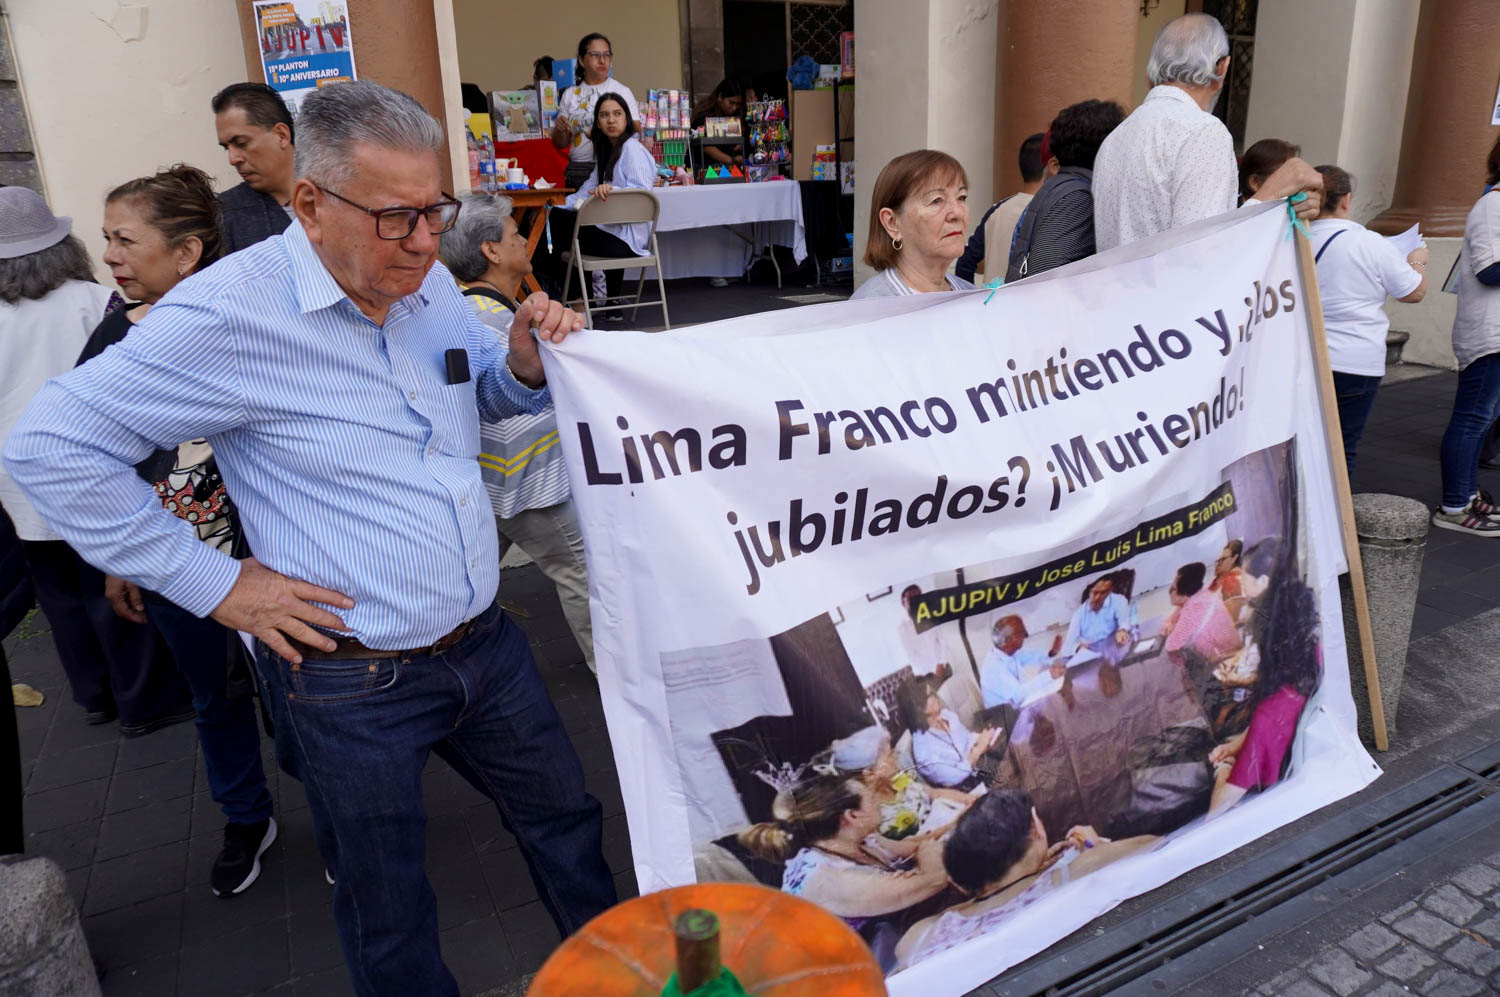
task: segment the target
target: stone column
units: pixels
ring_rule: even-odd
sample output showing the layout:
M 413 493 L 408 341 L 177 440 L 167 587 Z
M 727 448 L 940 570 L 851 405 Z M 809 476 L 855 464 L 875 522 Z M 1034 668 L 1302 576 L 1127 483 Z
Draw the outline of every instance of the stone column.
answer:
M 994 174 L 993 194 L 997 199 L 1015 191 L 1021 182 L 1016 153 L 1025 136 L 1045 130 L 1060 109 L 1087 98 L 1115 100 L 1130 111 L 1134 87 L 1136 34 L 1141 17 L 1138 4 L 1107 0 L 1070 0 L 1054 3 L 1006 2 L 998 24 Z
M 355 68 L 358 77 L 402 91 L 416 98 L 446 128 L 445 97 L 433 0 L 348 0 L 347 10 L 354 47 Z M 237 0 L 249 80 L 262 81 L 264 77 L 251 0 Z M 440 157 L 443 188 L 452 191 L 453 177 L 449 157 Z
M 1424 504 L 1408 498 L 1385 494 L 1361 493 L 1353 496 L 1353 507 L 1369 607 L 1387 733 L 1394 741 L 1402 682 L 1431 514 Z M 1373 730 L 1364 669 L 1364 661 L 1351 594 L 1346 581 L 1341 581 L 1347 654 L 1360 734 L 1373 745 Z
M 97 997 L 100 991 L 89 950 L 62 870 L 51 859 L 13 856 L 0 863 L 0 997 L 32 997 L 40 994 Z
M 1461 236 L 1467 214 L 1483 189 L 1485 159 L 1498 131 L 1490 125 L 1500 71 L 1500 45 L 1496 44 L 1495 6 L 1492 0 L 1423 0 L 1418 22 L 1396 185 L 1391 207 L 1371 222 L 1369 228 L 1391 235 L 1419 222 L 1426 236 Z

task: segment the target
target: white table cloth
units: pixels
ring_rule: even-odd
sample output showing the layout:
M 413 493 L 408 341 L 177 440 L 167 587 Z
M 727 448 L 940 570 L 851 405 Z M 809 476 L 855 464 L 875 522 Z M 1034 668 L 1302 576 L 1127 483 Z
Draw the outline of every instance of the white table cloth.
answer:
M 661 209 L 656 232 L 665 279 L 692 277 L 736 277 L 741 275 L 754 252 L 770 245 L 788 246 L 799 263 L 807 257 L 799 183 L 792 181 L 655 188 Z M 635 270 L 626 275 L 633 279 Z

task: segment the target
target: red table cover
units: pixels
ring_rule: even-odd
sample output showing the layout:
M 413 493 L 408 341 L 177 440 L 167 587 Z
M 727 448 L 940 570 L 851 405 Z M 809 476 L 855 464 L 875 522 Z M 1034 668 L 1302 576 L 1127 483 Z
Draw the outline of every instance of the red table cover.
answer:
M 495 144 L 495 154 L 497 158 L 515 158 L 519 160 L 519 165 L 532 180 L 543 178 L 555 186 L 561 186 L 564 181 L 564 172 L 569 159 L 568 151 L 557 148 L 548 137 L 537 139 L 501 142 Z

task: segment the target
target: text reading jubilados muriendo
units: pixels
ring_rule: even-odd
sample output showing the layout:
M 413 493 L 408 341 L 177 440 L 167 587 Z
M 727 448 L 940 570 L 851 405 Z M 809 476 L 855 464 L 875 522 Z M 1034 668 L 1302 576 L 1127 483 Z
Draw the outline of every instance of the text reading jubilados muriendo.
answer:
M 1005 471 L 986 481 L 954 481 L 940 474 L 931 488 L 913 496 L 878 495 L 854 483 L 830 496 L 791 499 L 784 517 L 754 524 L 742 523 L 736 510 L 725 513 L 746 572 L 746 592 L 755 596 L 762 587 L 761 573 L 787 560 L 831 546 L 1025 505 L 1034 465 L 1044 466 L 1051 483 L 1049 509 L 1056 510 L 1069 495 L 1173 453 L 1213 434 L 1246 408 L 1245 372 L 1242 365 L 1230 369 L 1193 402 L 1154 414 L 1138 409 L 1129 428 L 1114 427 L 1096 437 L 1077 435 L 1050 443 L 1043 453 L 996 454 L 991 465 Z M 800 397 L 774 401 L 778 460 L 787 462 L 954 433 L 964 421 L 989 428 L 1156 373 L 1206 347 L 1227 358 L 1239 345 L 1251 342 L 1260 323 L 1296 308 L 1292 280 L 1271 284 L 1256 283 L 1244 300 L 1244 322 L 1232 324 L 1223 308 L 1192 320 L 1181 329 L 1165 328 L 1153 333 L 1138 323 L 1116 345 L 1082 357 L 1060 347 L 1038 367 L 1022 368 L 1013 358 L 1004 363 L 1005 372 L 946 396 L 911 398 L 860 409 L 810 404 Z M 595 439 L 595 428 L 582 421 L 575 425 L 588 486 L 636 485 L 711 470 L 746 466 L 750 459 L 746 428 L 731 422 L 705 432 L 693 426 L 638 433 L 619 415 L 617 442 Z

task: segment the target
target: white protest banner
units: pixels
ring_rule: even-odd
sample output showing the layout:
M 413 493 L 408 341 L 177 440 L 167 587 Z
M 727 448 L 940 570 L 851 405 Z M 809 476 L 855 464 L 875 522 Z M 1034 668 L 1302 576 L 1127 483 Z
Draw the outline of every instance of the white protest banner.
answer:
M 1379 772 L 1356 738 L 1336 579 L 1345 566 L 1301 278 L 1282 205 L 1217 218 L 998 290 L 817 305 L 657 334 L 583 332 L 545 355 L 573 490 L 585 531 L 600 678 L 642 892 L 700 880 L 762 881 L 824 905 L 859 930 L 888 972 L 892 994 L 963 993 L 1118 904 L 1368 784 Z

